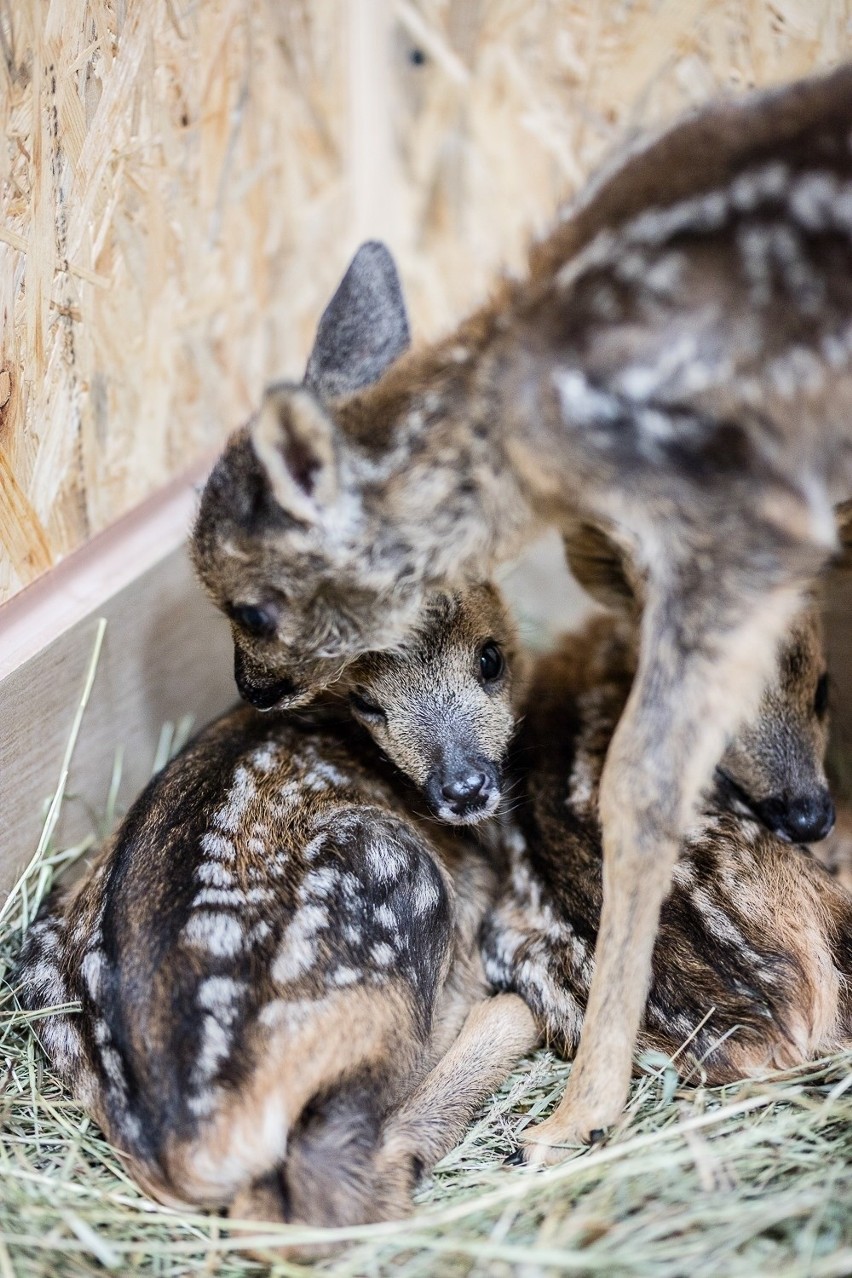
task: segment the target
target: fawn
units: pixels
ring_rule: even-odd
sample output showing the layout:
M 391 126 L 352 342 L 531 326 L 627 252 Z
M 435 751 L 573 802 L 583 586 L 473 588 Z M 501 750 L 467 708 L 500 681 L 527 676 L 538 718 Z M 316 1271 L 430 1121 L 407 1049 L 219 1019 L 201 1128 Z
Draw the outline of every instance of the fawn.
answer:
M 827 692 L 819 613 L 812 605 L 796 619 L 781 649 L 775 673 L 758 708 L 725 752 L 701 810 L 683 839 L 653 953 L 651 984 L 638 1035 L 640 1045 L 678 1058 L 685 1073 L 700 1071 L 713 1084 L 792 1065 L 852 1044 L 852 899 L 795 840 L 805 815 L 821 814 L 821 834 L 829 831 L 834 816 L 822 764 L 827 737 Z M 522 784 L 514 818 L 509 882 L 483 933 L 486 974 L 497 989 L 520 992 L 532 1009 L 548 1041 L 569 1058 L 576 1052 L 590 989 L 602 902 L 602 850 L 597 796 L 609 744 L 629 695 L 637 664 L 638 617 L 626 610 L 614 615 L 599 615 L 536 664 L 514 753 L 514 769 Z M 593 589 L 598 598 L 628 598 L 628 575 L 613 557 L 595 557 Z M 577 574 L 590 585 L 588 559 L 579 565 L 575 545 L 568 552 Z M 761 827 L 757 814 L 772 818 L 775 834 Z
M 530 1012 L 516 994 L 486 1000 L 477 934 L 497 884 L 488 844 L 429 818 L 402 769 L 413 772 L 441 815 L 460 826 L 483 817 L 500 794 L 500 768 L 514 725 L 513 635 L 497 593 L 484 586 L 430 601 L 422 633 L 397 652 L 369 656 L 351 669 L 353 712 L 382 743 L 384 754 L 352 719 L 339 692 L 307 715 L 262 717 L 245 706 L 207 728 L 149 784 L 80 886 L 55 889 L 26 938 L 18 970 L 22 1001 L 32 1011 L 79 1001 L 80 1013 L 57 1011 L 38 1020 L 38 1033 L 55 1068 L 119 1151 L 135 1181 L 159 1201 L 228 1209 L 231 1216 L 335 1225 L 404 1215 L 418 1174 L 452 1147 L 475 1109 L 538 1037 Z
M 622 539 L 645 576 L 645 601 L 636 674 L 600 779 L 605 885 L 598 951 L 580 1047 L 563 1104 L 539 1135 L 535 1161 L 559 1158 L 558 1146 L 615 1122 L 626 1095 L 659 914 L 683 836 L 724 745 L 754 708 L 771 671 L 777 644 L 837 542 L 831 503 L 849 498 L 852 464 L 852 66 L 829 75 L 699 110 L 651 142 L 634 147 L 592 183 L 535 251 L 527 280 L 503 283 L 492 300 L 437 346 L 402 355 L 374 385 L 358 385 L 346 371 L 330 390 L 307 384 L 271 388 L 255 421 L 232 437 L 204 492 L 192 543 L 197 570 L 213 598 L 233 619 L 238 684 L 247 699 L 266 706 L 305 701 L 359 651 L 395 643 L 415 618 L 425 589 L 448 580 L 482 578 L 545 521 L 569 530 L 584 521 Z M 408 342 L 397 294 L 377 287 L 358 316 L 347 352 L 372 368 Z M 380 342 L 371 339 L 377 309 L 384 313 Z

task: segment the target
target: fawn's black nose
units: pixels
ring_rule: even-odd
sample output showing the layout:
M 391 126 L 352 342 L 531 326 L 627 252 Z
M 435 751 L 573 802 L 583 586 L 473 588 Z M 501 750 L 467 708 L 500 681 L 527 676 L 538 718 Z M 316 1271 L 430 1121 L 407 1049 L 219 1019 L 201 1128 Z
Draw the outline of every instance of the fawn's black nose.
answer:
M 441 794 L 450 803 L 456 805 L 470 802 L 480 795 L 487 783 L 485 772 L 472 770 L 453 776 L 441 785 Z
M 445 760 L 431 773 L 426 782 L 425 789 L 432 810 L 443 820 L 465 822 L 474 822 L 492 810 L 499 795 L 499 779 L 497 767 L 483 757 L 474 757 L 453 762 Z
M 792 842 L 803 843 L 817 842 L 825 838 L 832 830 L 835 820 L 835 806 L 827 788 L 810 794 L 788 799 L 773 797 L 756 806 L 758 815 L 773 832 Z
M 234 675 L 237 688 L 241 697 L 259 710 L 267 710 L 293 699 L 299 695 L 299 690 L 291 680 L 285 678 L 266 682 L 255 681 L 248 673 L 240 650 L 235 648 Z

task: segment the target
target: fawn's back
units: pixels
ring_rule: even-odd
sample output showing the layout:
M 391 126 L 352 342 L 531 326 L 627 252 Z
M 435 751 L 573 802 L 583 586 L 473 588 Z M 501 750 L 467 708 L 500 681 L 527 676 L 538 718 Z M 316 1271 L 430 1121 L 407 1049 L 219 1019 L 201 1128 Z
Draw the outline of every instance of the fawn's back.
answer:
M 419 634 L 407 649 L 365 658 L 348 689 L 356 713 L 382 743 L 382 751 L 351 718 L 341 695 L 301 718 L 261 717 L 247 707 L 232 712 L 207 729 L 151 782 L 80 887 L 55 892 L 27 937 L 19 969 L 23 1001 L 34 1011 L 80 1001 L 80 1014 L 57 1011 L 39 1020 L 39 1034 L 55 1066 L 121 1151 L 139 1182 L 160 1199 L 259 1212 L 329 1224 L 393 1212 L 367 1171 L 388 1118 L 453 1042 L 468 1010 L 485 992 L 475 937 L 497 881 L 485 845 L 432 820 L 403 769 L 411 771 L 453 823 L 463 824 L 497 803 L 501 765 L 513 726 L 513 677 L 482 658 L 513 649 L 512 631 L 497 594 L 484 588 L 433 601 Z

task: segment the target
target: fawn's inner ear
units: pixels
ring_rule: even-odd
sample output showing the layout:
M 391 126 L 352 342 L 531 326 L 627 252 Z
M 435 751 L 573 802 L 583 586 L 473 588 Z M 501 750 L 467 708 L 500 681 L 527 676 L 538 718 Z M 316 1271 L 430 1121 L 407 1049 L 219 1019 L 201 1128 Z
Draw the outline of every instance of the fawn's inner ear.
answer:
M 624 554 L 619 546 L 598 526 L 586 523 L 578 523 L 571 531 L 564 534 L 563 543 L 567 562 L 573 576 L 593 598 L 607 607 L 621 610 L 635 602 L 635 591 L 627 573 Z
M 319 522 L 323 513 L 337 498 L 338 481 L 334 423 L 310 391 L 299 386 L 281 385 L 269 388 L 265 393 L 260 410 L 250 429 L 254 450 L 265 471 L 273 495 L 280 506 L 297 521 L 313 525 Z
M 380 242 L 370 241 L 359 248 L 320 320 L 314 345 L 307 364 L 304 382 L 322 400 L 353 392 L 378 380 L 386 370 L 410 345 L 410 334 L 405 304 L 394 260 L 387 248 Z

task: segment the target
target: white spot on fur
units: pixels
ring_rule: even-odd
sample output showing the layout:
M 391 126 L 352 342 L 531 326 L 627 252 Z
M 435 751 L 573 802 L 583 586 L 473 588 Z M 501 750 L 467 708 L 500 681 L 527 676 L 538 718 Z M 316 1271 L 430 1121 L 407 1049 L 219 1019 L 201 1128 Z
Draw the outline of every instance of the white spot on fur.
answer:
M 559 397 L 563 417 L 570 426 L 585 427 L 615 422 L 622 411 L 618 399 L 592 386 L 584 374 L 577 370 L 559 370 L 553 372 L 552 381 Z
M 237 830 L 243 825 L 247 809 L 256 792 L 256 784 L 253 776 L 245 766 L 239 765 L 235 770 L 225 804 L 217 811 L 213 818 L 213 823 L 220 829 L 232 832 Z
M 390 945 L 385 942 L 380 942 L 373 945 L 370 952 L 372 961 L 379 966 L 384 967 L 388 966 L 394 961 L 395 955 L 395 951 Z
M 749 171 L 738 176 L 731 185 L 731 203 L 739 212 L 750 212 L 769 199 L 778 200 L 783 196 L 788 185 L 789 175 L 787 167 L 781 163 L 772 163 L 763 168 Z
M 217 975 L 205 978 L 199 985 L 197 993 L 197 1001 L 199 1006 L 208 1011 L 215 1012 L 220 1018 L 224 1016 L 232 1019 L 235 1014 L 234 1004 L 241 999 L 246 987 L 244 983 L 230 977 Z
M 195 873 L 197 879 L 210 886 L 223 888 L 231 886 L 234 882 L 233 874 L 221 865 L 215 862 L 204 862 L 197 867 Z
M 212 832 L 207 832 L 202 836 L 200 845 L 203 852 L 207 855 L 219 861 L 229 861 L 234 859 L 236 854 L 233 843 L 222 835 Z
M 652 208 L 639 215 L 628 224 L 620 238 L 623 244 L 659 245 L 684 232 L 698 232 L 703 233 L 722 228 L 727 218 L 729 209 L 728 198 L 724 191 L 715 191 L 696 197 L 683 200 L 666 208 Z
M 330 979 L 332 984 L 339 987 L 343 987 L 351 985 L 355 983 L 359 980 L 359 972 L 351 967 L 341 965 L 332 974 Z
M 193 914 L 183 929 L 184 940 L 193 947 L 206 949 L 210 953 L 218 957 L 232 957 L 241 952 L 244 946 L 244 934 L 241 922 L 234 915 L 204 910 Z
M 835 175 L 827 172 L 811 172 L 798 177 L 792 184 L 788 199 L 788 208 L 793 217 L 797 219 L 802 226 L 811 231 L 821 231 L 834 225 L 834 212 L 838 195 L 838 181 Z
M 280 801 L 281 809 L 286 813 L 299 799 L 301 791 L 299 785 L 292 780 L 281 785 L 278 790 L 278 797 Z
M 310 862 L 315 860 L 327 842 L 328 836 L 327 831 L 323 831 L 318 834 L 305 845 L 302 855 L 306 861 Z
M 661 297 L 668 297 L 673 296 L 680 284 L 684 265 L 684 258 L 682 254 L 677 252 L 664 253 L 646 272 L 643 280 L 645 287 Z
M 440 901 L 440 894 L 435 883 L 424 874 L 419 876 L 414 886 L 411 903 L 415 914 L 425 914 L 435 909 Z
M 314 897 L 321 899 L 327 898 L 338 884 L 340 879 L 340 873 L 332 866 L 324 866 L 306 874 L 302 882 L 300 893 L 302 900 Z
M 319 905 L 307 905 L 300 908 L 284 932 L 271 972 L 273 980 L 280 984 L 290 983 L 310 969 L 316 960 L 318 947 L 316 937 L 318 932 L 327 927 L 329 920 L 327 908 Z
M 187 1106 L 192 1113 L 199 1117 L 207 1117 L 213 1112 L 217 1105 L 221 1089 L 206 1089 L 188 1097 Z
M 58 968 L 51 962 L 46 959 L 41 959 L 27 969 L 27 984 L 34 994 L 34 1000 L 40 1007 L 60 1006 L 70 1001 L 68 991 L 64 981 L 61 977 Z
M 38 1022 L 37 1032 L 45 1050 L 55 1067 L 63 1071 L 71 1070 L 78 1064 L 83 1054 L 82 1041 L 76 1027 L 64 1016 L 51 1016 Z
M 252 765 L 256 770 L 265 775 L 272 771 L 276 765 L 278 760 L 278 753 L 271 743 L 267 743 L 255 751 L 251 757 L 251 761 Z
M 100 1046 L 99 1055 L 103 1070 L 109 1084 L 122 1095 L 126 1094 L 126 1086 L 122 1060 L 117 1050 L 109 1042 Z
M 247 904 L 247 894 L 241 889 L 234 887 L 224 888 L 206 887 L 197 893 L 192 902 L 193 908 L 204 906 L 229 906 L 236 907 Z
M 81 974 L 85 982 L 90 995 L 95 1002 L 99 996 L 102 972 L 105 960 L 105 956 L 103 950 L 99 948 L 88 951 L 81 962 Z
M 228 1056 L 230 1049 L 230 1037 L 224 1025 L 215 1017 L 208 1014 L 202 1019 L 201 1042 L 193 1073 L 193 1081 L 197 1087 L 212 1078 L 222 1061 Z
M 396 913 L 388 904 L 384 903 L 376 908 L 374 915 L 374 920 L 379 926 L 392 933 L 396 933 L 398 929 L 398 919 Z
M 302 787 L 314 792 L 319 793 L 331 787 L 342 787 L 351 783 L 351 777 L 340 769 L 322 759 L 316 758 L 301 779 Z
M 387 882 L 395 880 L 402 874 L 406 867 L 407 859 L 402 851 L 391 841 L 374 836 L 367 853 L 367 859 L 371 870 L 378 882 Z

